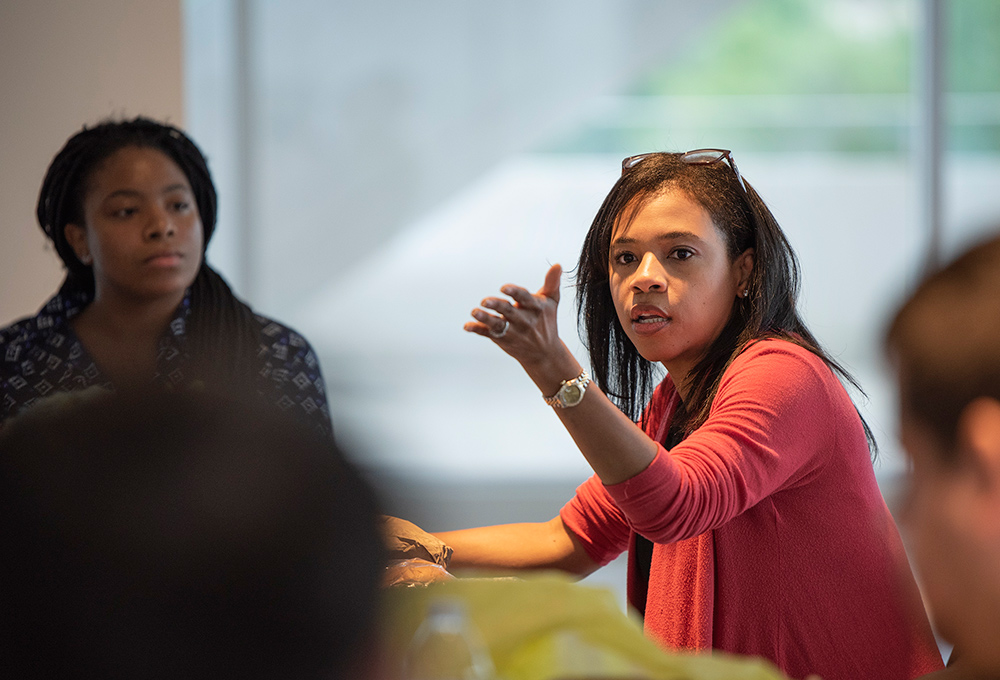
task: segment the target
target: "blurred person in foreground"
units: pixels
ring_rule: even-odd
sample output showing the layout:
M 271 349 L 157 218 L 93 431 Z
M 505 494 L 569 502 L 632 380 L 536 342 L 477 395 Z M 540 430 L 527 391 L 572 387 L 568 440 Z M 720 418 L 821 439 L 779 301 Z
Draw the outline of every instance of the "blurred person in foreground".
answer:
M 374 492 L 328 438 L 259 403 L 249 404 L 207 394 L 94 390 L 60 395 L 10 420 L 0 436 L 0 634 L 0 678 L 190 679 L 255 678 L 369 679 L 377 676 L 375 631 L 383 557 Z
M 897 372 L 900 400 L 900 437 L 913 467 L 901 518 L 937 632 L 956 647 L 941 677 L 1000 678 L 1000 518 L 1000 236 L 977 245 L 923 281 L 893 319 L 886 337 L 887 350 Z

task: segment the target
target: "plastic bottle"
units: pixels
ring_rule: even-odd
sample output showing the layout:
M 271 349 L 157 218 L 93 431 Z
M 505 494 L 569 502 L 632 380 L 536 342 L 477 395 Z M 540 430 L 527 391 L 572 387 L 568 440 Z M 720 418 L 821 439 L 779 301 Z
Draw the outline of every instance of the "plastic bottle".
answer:
M 495 680 L 495 671 L 487 649 L 478 631 L 470 620 L 465 603 L 459 599 L 441 599 L 431 601 L 427 616 L 418 628 L 404 658 L 403 680 Z

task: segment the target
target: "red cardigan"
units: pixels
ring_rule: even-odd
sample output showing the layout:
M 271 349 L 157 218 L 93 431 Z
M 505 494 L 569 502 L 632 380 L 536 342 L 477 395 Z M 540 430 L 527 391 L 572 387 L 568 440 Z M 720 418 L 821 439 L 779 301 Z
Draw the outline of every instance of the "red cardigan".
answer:
M 649 468 L 621 484 L 604 486 L 596 476 L 584 483 L 559 515 L 594 560 L 604 565 L 629 548 L 629 602 L 644 614 L 645 632 L 669 649 L 717 650 L 769 658 L 794 679 L 817 673 L 825 680 L 909 679 L 943 666 L 897 531 L 875 480 L 861 420 L 841 383 L 820 358 L 790 342 L 769 339 L 752 345 L 725 371 L 707 421 L 670 452 L 662 446 Z M 669 376 L 658 386 L 649 405 L 647 434 L 662 443 L 678 399 Z M 636 579 L 633 531 L 654 541 L 648 590 L 643 592 Z

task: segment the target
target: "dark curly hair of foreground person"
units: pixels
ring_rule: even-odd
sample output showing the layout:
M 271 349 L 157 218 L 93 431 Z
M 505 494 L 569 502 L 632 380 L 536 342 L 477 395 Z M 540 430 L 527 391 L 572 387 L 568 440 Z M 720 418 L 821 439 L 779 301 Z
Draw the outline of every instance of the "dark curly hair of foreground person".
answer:
M 111 393 L 101 390 L 60 395 L 9 420 L 0 435 L 0 628 L 0 678 L 198 679 L 247 678 L 368 678 L 384 554 L 377 528 L 377 499 L 369 484 L 333 443 L 269 408 L 203 393 Z

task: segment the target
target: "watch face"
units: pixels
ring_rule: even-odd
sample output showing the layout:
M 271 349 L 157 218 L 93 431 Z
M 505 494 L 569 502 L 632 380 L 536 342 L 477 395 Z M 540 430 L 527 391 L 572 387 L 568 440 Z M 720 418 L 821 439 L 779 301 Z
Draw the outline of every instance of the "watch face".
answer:
M 574 383 L 565 385 L 561 391 L 562 401 L 566 406 L 574 406 L 582 400 L 586 388 L 579 384 Z

